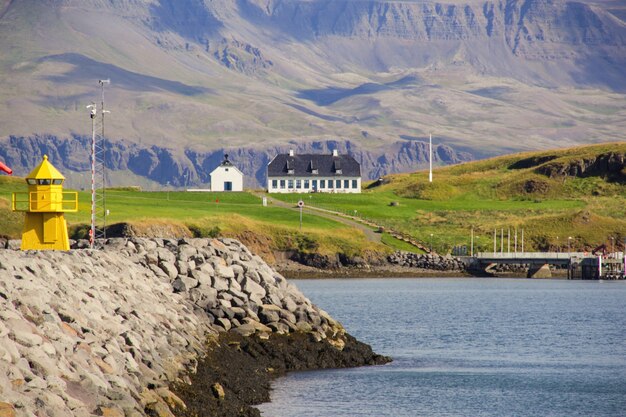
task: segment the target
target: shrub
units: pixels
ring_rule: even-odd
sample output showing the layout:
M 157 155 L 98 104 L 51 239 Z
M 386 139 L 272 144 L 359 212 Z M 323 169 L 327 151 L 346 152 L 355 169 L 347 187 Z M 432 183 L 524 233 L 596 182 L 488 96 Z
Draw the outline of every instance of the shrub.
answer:
M 215 238 L 221 236 L 221 229 L 216 225 L 212 227 L 198 226 L 200 225 L 191 224 L 186 226 L 191 232 L 194 238 L 208 238 L 206 237 Z

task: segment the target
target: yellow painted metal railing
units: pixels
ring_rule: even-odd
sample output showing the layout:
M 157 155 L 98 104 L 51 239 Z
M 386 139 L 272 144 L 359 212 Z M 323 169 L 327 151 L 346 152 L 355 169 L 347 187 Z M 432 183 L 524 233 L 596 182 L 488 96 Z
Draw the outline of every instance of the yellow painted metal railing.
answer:
M 60 192 L 48 191 L 40 192 L 15 192 L 12 196 L 12 210 L 26 212 L 76 212 L 78 209 L 78 201 L 77 192 Z

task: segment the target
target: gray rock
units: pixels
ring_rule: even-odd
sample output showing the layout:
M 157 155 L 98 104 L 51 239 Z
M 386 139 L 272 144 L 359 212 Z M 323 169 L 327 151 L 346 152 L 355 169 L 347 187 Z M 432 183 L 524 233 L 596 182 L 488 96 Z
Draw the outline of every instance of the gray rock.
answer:
M 294 300 L 290 296 L 286 296 L 288 297 L 283 298 L 282 302 L 283 308 L 293 313 L 297 310 L 298 306 Z
M 217 275 L 213 277 L 213 288 L 217 289 L 219 291 L 228 291 L 230 287 L 230 283 L 229 280 L 223 277 Z
M 175 263 L 175 265 L 177 269 L 179 274 L 183 275 L 187 275 L 189 271 L 189 266 L 187 262 L 185 261 L 177 260 Z
M 178 274 L 178 270 L 173 262 L 159 261 L 159 266 L 167 276 L 171 279 L 172 279 L 176 278 Z
M 159 260 L 158 256 L 159 255 L 154 252 L 147 252 L 145 255 L 145 259 L 148 265 L 157 265 Z
M 280 319 L 280 307 L 273 305 L 264 304 L 259 307 L 258 316 L 261 322 L 266 324 L 273 322 L 278 322 Z
M 282 309 L 281 309 L 279 313 L 281 318 L 291 323 L 295 324 L 297 321 L 295 314 L 294 314 L 288 310 Z
M 187 291 L 187 287 L 179 275 L 172 283 L 172 285 L 174 292 L 178 293 Z
M 201 286 L 204 288 L 211 288 L 212 286 L 212 276 L 209 274 L 201 270 L 195 269 L 197 270 L 192 270 L 190 273 L 191 278 L 195 279 L 199 284 Z
M 11 334 L 13 338 L 17 343 L 27 347 L 39 346 L 43 343 L 43 339 L 40 335 L 32 333 L 32 331 L 14 330 Z
M 157 248 L 157 250 L 156 251 L 160 262 L 168 262 L 174 264 L 176 260 L 176 256 L 169 249 L 163 248 Z
M 235 274 L 232 267 L 224 265 L 218 263 L 214 265 L 215 271 L 216 276 L 222 278 L 229 280 L 233 279 L 235 278 Z
M 251 299 L 255 298 L 260 301 L 266 294 L 266 290 L 260 285 L 251 279 L 247 278 L 243 281 L 242 290 L 249 295 Z
M 196 247 L 189 245 L 183 245 L 178 247 L 177 258 L 179 260 L 185 262 L 187 262 L 189 259 L 198 254 L 198 251 Z
M 195 288 L 199 286 L 199 282 L 198 280 L 191 277 L 181 275 L 179 276 L 189 291 L 189 289 L 191 289 Z
M 231 329 L 232 325 L 229 319 L 225 318 L 218 318 L 215 323 L 223 327 L 225 331 L 229 331 Z
M 290 328 L 286 324 L 279 322 L 273 322 L 266 325 L 274 332 L 278 334 L 286 334 L 290 333 Z

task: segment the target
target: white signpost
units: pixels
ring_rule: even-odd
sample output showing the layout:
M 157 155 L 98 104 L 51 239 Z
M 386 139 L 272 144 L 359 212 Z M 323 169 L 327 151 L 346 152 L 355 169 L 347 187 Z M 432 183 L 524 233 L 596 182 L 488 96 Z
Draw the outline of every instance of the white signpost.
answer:
M 302 229 L 302 212 L 304 205 L 304 201 L 300 200 L 299 200 L 297 204 L 299 208 L 300 214 L 300 232 Z

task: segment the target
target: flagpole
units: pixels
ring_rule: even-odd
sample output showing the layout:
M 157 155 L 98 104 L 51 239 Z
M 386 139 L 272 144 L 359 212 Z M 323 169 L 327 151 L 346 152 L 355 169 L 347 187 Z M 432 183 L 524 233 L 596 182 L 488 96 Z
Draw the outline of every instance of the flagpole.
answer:
M 429 139 L 429 182 L 433 183 L 432 182 L 433 178 L 432 171 L 432 162 L 433 158 L 432 147 L 432 134 L 430 134 Z

